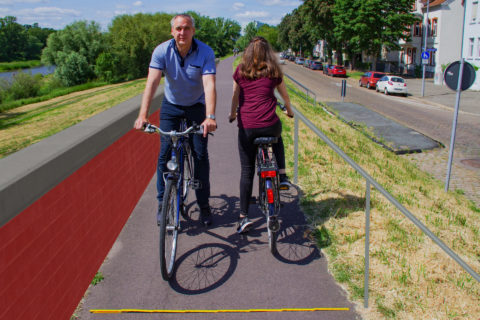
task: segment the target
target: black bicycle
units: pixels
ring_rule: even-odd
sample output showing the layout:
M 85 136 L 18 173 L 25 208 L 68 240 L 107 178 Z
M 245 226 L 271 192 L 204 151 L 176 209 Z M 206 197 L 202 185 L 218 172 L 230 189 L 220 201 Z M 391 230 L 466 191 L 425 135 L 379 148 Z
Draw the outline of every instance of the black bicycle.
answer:
M 273 151 L 272 145 L 278 142 L 278 137 L 259 137 L 254 140 L 254 144 L 257 145 L 257 171 L 259 183 L 259 206 L 261 210 L 266 217 L 267 221 L 267 225 L 269 245 L 270 250 L 272 254 L 276 254 L 276 243 L 280 226 L 278 218 L 280 210 L 279 176 L 279 171 Z
M 146 124 L 144 130 L 146 133 L 157 133 L 171 138 L 171 157 L 167 164 L 168 172 L 164 173 L 165 188 L 161 211 L 158 223 L 160 231 L 159 246 L 160 265 L 162 278 L 167 281 L 171 278 L 175 267 L 175 262 L 178 234 L 181 230 L 180 216 L 185 215 L 187 210 L 185 202 L 188 195 L 189 189 L 196 189 L 200 185 L 199 181 L 194 179 L 194 175 L 193 156 L 190 144 L 190 134 L 203 134 L 203 128 L 195 124 L 187 129 L 187 124 L 186 119 L 181 119 L 180 131 L 174 131 L 166 132 L 151 124 Z

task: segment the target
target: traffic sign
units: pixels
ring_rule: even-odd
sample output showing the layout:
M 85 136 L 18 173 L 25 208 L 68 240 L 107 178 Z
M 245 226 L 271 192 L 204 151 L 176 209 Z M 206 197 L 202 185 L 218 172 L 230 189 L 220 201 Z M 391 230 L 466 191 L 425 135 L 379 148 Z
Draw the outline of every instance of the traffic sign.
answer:
M 422 52 L 422 56 L 421 54 L 422 59 L 426 59 L 428 60 L 430 56 L 428 51 L 426 51 Z
M 422 59 L 422 64 L 424 65 L 428 65 L 429 63 L 429 59 Z
M 460 67 L 460 61 L 456 61 L 449 65 L 446 69 L 444 73 L 444 79 L 447 86 L 451 89 L 456 91 L 458 86 L 458 82 Z M 469 88 L 474 83 L 476 74 L 475 70 L 471 64 L 465 61 L 464 60 L 463 74 L 461 82 L 461 90 L 465 90 Z

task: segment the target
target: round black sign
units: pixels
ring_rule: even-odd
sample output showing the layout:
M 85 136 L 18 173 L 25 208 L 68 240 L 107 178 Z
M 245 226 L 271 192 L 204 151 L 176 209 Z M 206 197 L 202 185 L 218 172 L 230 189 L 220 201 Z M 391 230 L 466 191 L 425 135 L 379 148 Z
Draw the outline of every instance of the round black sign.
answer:
M 456 91 L 457 90 L 459 74 L 461 64 L 459 60 L 449 65 L 446 69 L 444 73 L 444 79 L 447 86 L 451 89 Z M 464 61 L 463 74 L 461 85 L 461 90 L 465 90 L 469 88 L 474 83 L 475 79 L 475 70 L 470 63 Z

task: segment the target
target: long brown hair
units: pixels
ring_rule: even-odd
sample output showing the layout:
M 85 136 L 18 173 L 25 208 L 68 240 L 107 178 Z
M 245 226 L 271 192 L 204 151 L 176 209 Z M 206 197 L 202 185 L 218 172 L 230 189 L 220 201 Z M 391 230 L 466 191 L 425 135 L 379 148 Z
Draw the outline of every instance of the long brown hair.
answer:
M 264 77 L 273 78 L 283 78 L 283 73 L 277 61 L 277 58 L 273 50 L 268 42 L 265 38 L 256 35 L 251 41 L 245 50 L 239 70 L 240 76 L 250 79 L 256 79 Z

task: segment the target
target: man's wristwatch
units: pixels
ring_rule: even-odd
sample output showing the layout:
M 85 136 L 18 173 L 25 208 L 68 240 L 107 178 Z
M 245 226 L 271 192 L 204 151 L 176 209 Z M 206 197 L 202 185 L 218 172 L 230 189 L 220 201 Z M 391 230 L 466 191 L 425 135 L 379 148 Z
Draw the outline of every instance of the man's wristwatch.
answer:
M 207 118 L 214 120 L 216 119 L 215 115 L 213 114 L 209 114 L 211 115 L 207 115 Z

